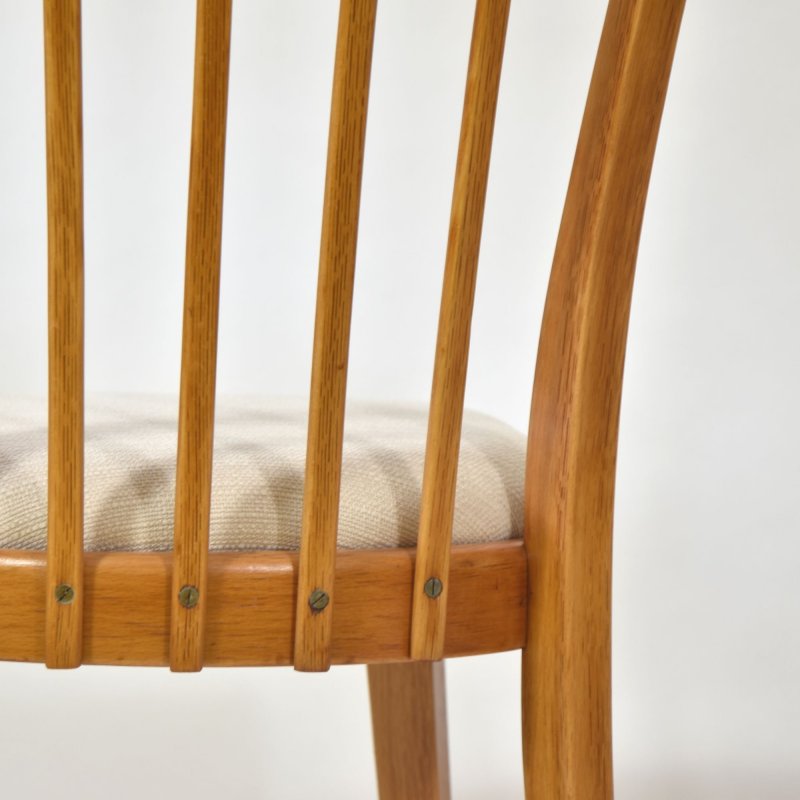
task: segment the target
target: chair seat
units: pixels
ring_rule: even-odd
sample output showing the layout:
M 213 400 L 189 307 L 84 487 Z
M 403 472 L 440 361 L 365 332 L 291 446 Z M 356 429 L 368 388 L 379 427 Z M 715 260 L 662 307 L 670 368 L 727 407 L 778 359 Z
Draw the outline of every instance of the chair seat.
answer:
M 126 395 L 88 398 L 86 412 L 85 479 L 85 550 L 154 551 L 172 549 L 177 431 L 177 402 L 175 397 Z M 210 537 L 211 550 L 296 550 L 300 541 L 307 419 L 306 402 L 269 398 L 220 398 L 217 404 Z M 346 419 L 338 545 L 347 549 L 414 546 L 416 540 L 427 424 L 427 407 L 350 403 Z M 522 532 L 525 438 L 506 424 L 477 412 L 465 411 L 453 535 L 454 544 L 493 542 L 520 537 Z M 47 402 L 28 398 L 1 398 L 0 403 L 0 549 L 44 550 L 47 537 Z

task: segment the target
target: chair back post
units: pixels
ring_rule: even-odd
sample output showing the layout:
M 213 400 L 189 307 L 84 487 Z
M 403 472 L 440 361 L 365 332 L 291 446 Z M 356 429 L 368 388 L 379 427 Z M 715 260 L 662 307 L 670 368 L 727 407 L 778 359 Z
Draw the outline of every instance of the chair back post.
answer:
M 83 578 L 84 316 L 83 177 L 81 69 L 81 0 L 44 0 L 48 250 L 49 408 L 48 437 L 48 537 L 47 556 L 45 662 L 49 668 L 70 668 L 79 666 L 82 660 L 84 591 Z
M 611 551 L 615 469 L 623 367 L 635 264 L 648 184 L 684 0 L 611 0 L 603 29 L 566 200 L 543 317 L 532 402 L 527 462 L 525 532 L 529 579 L 527 644 L 523 656 L 523 744 L 528 797 L 610 799 L 613 795 L 611 745 L 610 660 Z

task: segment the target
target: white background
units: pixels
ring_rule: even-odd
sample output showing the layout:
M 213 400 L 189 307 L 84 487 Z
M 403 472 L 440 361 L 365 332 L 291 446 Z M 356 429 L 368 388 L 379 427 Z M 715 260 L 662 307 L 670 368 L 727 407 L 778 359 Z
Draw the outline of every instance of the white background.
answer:
M 614 594 L 614 716 L 617 797 L 621 800 L 774 800 L 800 797 L 800 368 L 800 200 L 800 94 L 800 7 L 792 0 L 689 0 L 658 148 L 641 245 L 625 378 L 616 515 Z M 375 795 L 365 674 L 359 666 L 312 677 L 282 670 L 214 671 L 179 677 L 162 670 L 88 668 L 61 674 L 28 665 L 1 665 L 0 670 L 0 793 L 4 797 L 368 798 Z M 177 391 L 194 26 L 191 0 L 84 1 L 87 383 L 89 390 Z M 336 6 L 333 0 L 235 1 L 233 28 L 219 365 L 220 392 L 307 393 Z M 473 4 L 465 0 L 381 0 L 377 25 L 357 270 L 350 381 L 351 397 L 427 399 Z M 486 213 L 467 402 L 525 429 L 542 304 L 570 166 L 604 12 L 603 0 L 515 0 L 511 15 Z M 0 392 L 43 393 L 46 379 L 46 254 L 41 3 L 0 1 Z M 517 653 L 449 662 L 449 721 L 455 798 L 521 798 Z

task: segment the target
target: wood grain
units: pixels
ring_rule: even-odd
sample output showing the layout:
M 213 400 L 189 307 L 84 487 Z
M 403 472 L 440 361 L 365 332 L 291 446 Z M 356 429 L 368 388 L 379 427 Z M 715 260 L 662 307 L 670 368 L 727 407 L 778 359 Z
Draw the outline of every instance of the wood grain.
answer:
M 194 89 L 188 215 L 175 512 L 170 664 L 174 671 L 198 671 L 202 666 L 207 595 L 207 564 L 213 448 L 214 410 L 222 222 L 223 187 L 231 17 L 231 0 L 197 0 Z M 200 602 L 188 609 L 179 602 L 179 592 L 183 586 L 197 587 Z
M 442 658 L 449 589 L 448 573 L 472 313 L 495 116 L 510 0 L 478 0 L 476 7 L 454 187 L 438 332 L 426 450 L 418 540 L 419 556 L 415 575 L 411 654 L 416 659 L 438 659 Z M 430 578 L 438 578 L 444 587 L 439 597 L 429 597 L 423 588 Z
M 296 622 L 295 669 L 307 671 L 325 671 L 330 665 L 330 642 L 334 604 L 334 579 L 350 326 L 370 75 L 377 0 L 341 0 L 333 83 L 321 241 L 313 355 Z M 311 610 L 308 600 L 313 590 L 325 591 L 331 601 L 322 611 Z
M 399 664 L 369 665 L 368 671 L 375 755 L 380 800 L 449 800 L 450 796 L 444 663 L 440 661 Z
M 296 552 L 261 552 L 212 552 L 209 557 L 207 621 L 204 660 L 206 666 L 254 666 L 292 664 L 298 556 Z M 164 666 L 170 664 L 170 632 L 172 553 L 91 553 L 85 555 L 85 626 L 83 663 L 138 666 Z M 412 549 L 340 552 L 336 577 L 337 607 L 331 638 L 331 659 L 333 664 L 407 662 L 412 580 L 415 554 Z M 520 649 L 524 643 L 526 619 L 527 565 L 521 540 L 490 545 L 455 546 L 452 557 L 452 590 L 445 645 L 446 657 Z M 46 553 L 27 551 L 0 551 L 0 585 L 13 602 L 0 604 L 0 660 L 44 661 Z
M 618 424 L 625 346 L 636 255 L 651 167 L 684 0 L 612 0 L 609 6 L 587 102 L 554 260 L 541 333 L 532 404 L 526 483 L 526 539 L 530 578 L 528 638 L 523 658 L 523 743 L 527 797 L 561 800 L 612 798 L 610 663 L 611 541 Z
M 208 552 L 231 0 L 198 0 L 175 519 L 174 553 L 83 553 L 83 198 L 80 0 L 44 0 L 48 223 L 49 429 L 48 552 L 0 551 L 0 585 L 11 602 L 0 604 L 0 658 L 71 668 L 80 664 L 159 665 L 182 671 L 214 666 L 291 665 L 303 670 L 326 670 L 330 664 L 369 663 L 379 782 L 382 798 L 449 796 L 442 658 L 524 648 L 522 699 L 526 797 L 553 800 L 609 800 L 613 795 L 610 686 L 611 541 L 619 411 L 630 302 L 645 200 L 684 0 L 611 0 L 602 34 L 559 234 L 543 320 L 532 403 L 526 476 L 525 542 L 450 547 L 473 300 L 509 0 L 477 0 L 457 162 L 436 349 L 417 550 L 336 551 L 348 350 L 376 0 L 341 0 L 336 48 L 319 267 L 301 552 Z M 312 612 L 307 601 L 313 589 L 323 589 L 331 599 L 324 611 Z M 197 587 L 200 603 L 187 609 L 177 600 L 182 586 Z M 444 591 L 432 600 L 423 589 L 431 576 L 441 579 Z M 57 603 L 56 587 L 66 585 L 75 596 L 70 603 Z
M 48 244 L 49 413 L 48 474 L 48 574 L 45 588 L 47 621 L 46 662 L 50 668 L 71 668 L 81 664 L 83 601 L 83 485 L 84 294 L 83 195 L 81 48 L 81 12 L 79 0 L 44 0 Z M 65 587 L 58 602 L 57 587 Z

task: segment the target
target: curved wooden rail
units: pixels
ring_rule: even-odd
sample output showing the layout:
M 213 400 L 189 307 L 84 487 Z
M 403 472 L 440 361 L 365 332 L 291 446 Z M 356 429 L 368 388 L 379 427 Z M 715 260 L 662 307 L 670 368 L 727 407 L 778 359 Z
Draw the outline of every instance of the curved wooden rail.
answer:
M 530 577 L 528 639 L 523 658 L 523 730 L 527 797 L 531 798 L 608 800 L 613 794 L 611 750 L 610 660 L 611 541 L 618 425 L 624 356 L 635 263 L 651 167 L 684 0 L 612 0 L 609 6 L 590 89 L 553 264 L 541 334 L 532 405 L 526 481 L 526 541 Z
M 260 666 L 292 664 L 298 552 L 211 552 L 208 563 L 208 599 L 204 661 L 206 666 Z M 92 553 L 85 554 L 85 592 L 83 664 L 164 666 L 169 664 L 172 553 Z M 407 662 L 415 550 L 407 549 L 370 551 L 339 551 L 336 571 L 337 612 L 333 621 L 330 655 L 333 664 Z M 526 617 L 526 561 L 521 540 L 488 545 L 454 547 L 451 565 L 451 601 L 448 615 L 444 654 L 449 657 L 518 649 L 524 645 Z M 0 660 L 44 661 L 46 553 L 36 551 L 0 551 L 0 585 L 13 602 L 0 604 Z

